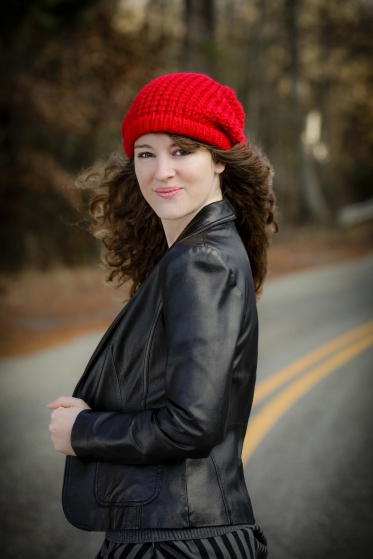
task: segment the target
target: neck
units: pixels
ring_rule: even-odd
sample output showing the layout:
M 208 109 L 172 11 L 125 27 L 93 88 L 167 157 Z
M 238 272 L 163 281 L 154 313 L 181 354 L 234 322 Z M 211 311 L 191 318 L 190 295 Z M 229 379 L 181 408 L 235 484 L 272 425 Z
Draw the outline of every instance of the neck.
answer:
M 169 247 L 173 244 L 180 234 L 186 227 L 197 213 L 206 205 L 216 201 L 219 201 L 223 199 L 221 195 L 220 196 L 210 200 L 205 204 L 200 207 L 194 211 L 178 219 L 161 219 L 165 234 L 168 246 Z

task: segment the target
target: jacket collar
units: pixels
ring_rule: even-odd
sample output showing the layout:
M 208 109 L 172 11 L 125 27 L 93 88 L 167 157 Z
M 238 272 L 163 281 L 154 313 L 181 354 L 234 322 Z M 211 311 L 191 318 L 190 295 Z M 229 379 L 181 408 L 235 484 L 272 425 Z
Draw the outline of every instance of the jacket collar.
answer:
M 236 217 L 227 201 L 224 199 L 219 201 L 213 202 L 201 208 L 201 209 L 193 218 L 177 238 L 174 244 L 213 226 L 218 223 L 222 223 L 236 219 Z

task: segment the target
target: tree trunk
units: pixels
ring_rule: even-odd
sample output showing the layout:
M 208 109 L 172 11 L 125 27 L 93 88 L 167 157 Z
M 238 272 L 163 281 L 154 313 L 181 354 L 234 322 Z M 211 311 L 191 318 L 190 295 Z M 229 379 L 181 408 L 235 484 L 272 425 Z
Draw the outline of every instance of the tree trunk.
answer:
M 312 152 L 304 146 L 301 137 L 304 125 L 304 117 L 301 105 L 299 89 L 300 85 L 299 52 L 299 30 L 298 17 L 300 5 L 300 0 L 285 0 L 285 14 L 289 53 L 289 64 L 288 68 L 291 85 L 291 89 L 289 109 L 289 118 L 294 154 L 294 164 L 289 182 L 289 199 L 291 203 L 290 219 L 295 222 L 301 222 L 305 217 L 312 221 L 322 223 L 328 222 L 330 218 L 325 199 L 318 176 L 315 162 Z
M 305 201 L 308 218 L 315 222 L 320 223 L 327 224 L 332 221 L 332 216 L 326 204 L 325 198 L 322 191 L 317 171 L 316 162 L 312 152 L 305 144 L 303 147 L 303 180 Z
M 183 67 L 185 71 L 205 73 L 216 79 L 216 52 L 215 39 L 216 19 L 215 0 L 185 0 L 185 21 L 186 27 L 184 45 Z
M 244 104 L 246 115 L 246 123 L 250 139 L 254 141 L 264 141 L 262 134 L 263 130 L 263 107 L 266 84 L 267 45 L 264 31 L 267 24 L 267 0 L 257 0 L 257 5 L 259 16 L 257 24 L 255 25 L 252 33 L 248 35 L 247 41 L 245 61 L 244 98 Z
M 287 197 L 288 205 L 286 214 L 290 221 L 296 224 L 302 222 L 305 216 L 305 205 L 303 193 L 303 182 L 304 178 L 303 165 L 303 159 L 301 137 L 303 126 L 303 118 L 300 104 L 299 93 L 299 83 L 300 79 L 299 72 L 298 28 L 299 0 L 285 0 L 284 8 L 285 10 L 285 23 L 289 56 L 287 72 L 290 82 L 290 94 L 288 98 L 288 113 L 287 118 L 289 126 L 288 133 L 289 140 L 288 149 L 292 152 L 292 156 L 287 159 L 292 162 L 288 166 Z

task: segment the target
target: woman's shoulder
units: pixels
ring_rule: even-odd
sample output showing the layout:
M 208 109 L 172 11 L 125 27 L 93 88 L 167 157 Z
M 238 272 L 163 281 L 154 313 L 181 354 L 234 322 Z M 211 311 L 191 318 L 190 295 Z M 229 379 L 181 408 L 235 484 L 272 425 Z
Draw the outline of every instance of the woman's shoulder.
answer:
M 245 292 L 248 286 L 252 285 L 252 274 L 248 255 L 233 222 L 220 229 L 212 228 L 196 235 L 191 236 L 171 246 L 167 253 L 163 263 L 163 276 L 168 277 L 172 274 L 183 274 L 188 275 L 199 274 L 218 275 L 224 272 L 228 275 L 233 275 L 240 290 Z

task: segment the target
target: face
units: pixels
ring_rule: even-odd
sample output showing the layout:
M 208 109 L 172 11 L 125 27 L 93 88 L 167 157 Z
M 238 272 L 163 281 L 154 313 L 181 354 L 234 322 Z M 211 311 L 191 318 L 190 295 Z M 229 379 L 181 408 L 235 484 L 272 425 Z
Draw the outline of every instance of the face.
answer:
M 163 225 L 167 224 L 172 227 L 181 224 L 185 225 L 203 206 L 222 199 L 219 176 L 224 169 L 224 164 L 213 162 L 211 154 L 206 148 L 202 147 L 190 152 L 184 151 L 174 144 L 172 138 L 166 134 L 160 133 L 151 133 L 139 137 L 135 143 L 134 150 L 135 173 L 143 196 L 162 221 Z

